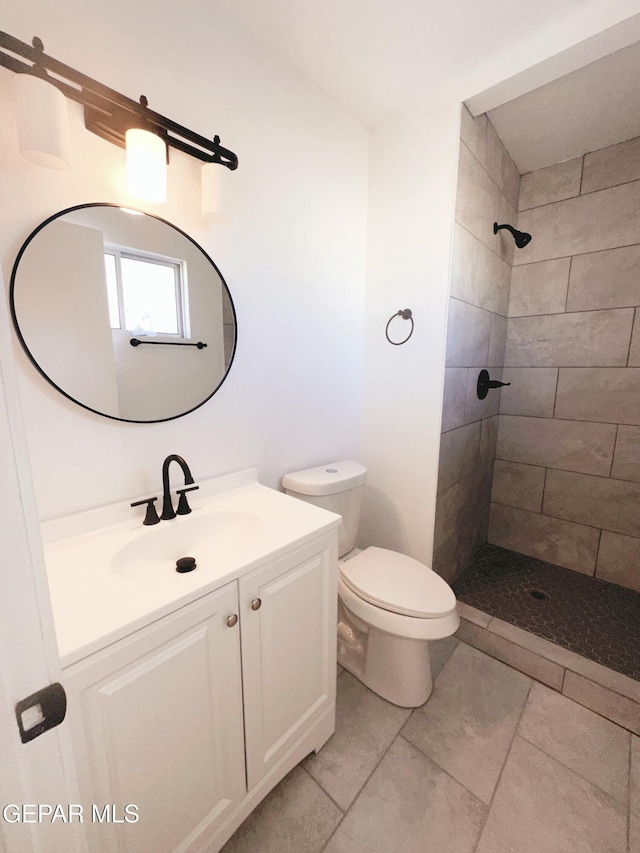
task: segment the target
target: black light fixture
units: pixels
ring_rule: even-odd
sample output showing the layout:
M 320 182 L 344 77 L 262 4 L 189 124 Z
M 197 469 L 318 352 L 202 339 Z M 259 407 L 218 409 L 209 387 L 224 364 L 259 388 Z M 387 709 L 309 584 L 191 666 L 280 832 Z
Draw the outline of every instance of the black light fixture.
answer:
M 141 95 L 139 103 L 125 96 L 45 54 L 43 42 L 36 36 L 30 45 L 0 31 L 0 65 L 22 76 L 27 74 L 30 79 L 21 80 L 46 93 L 49 89 L 42 82 L 49 84 L 54 95 L 59 99 L 54 90 L 83 106 L 85 127 L 102 138 L 118 146 L 129 149 L 134 143 L 128 134 L 135 131 L 144 140 L 153 144 L 153 137 L 160 140 L 160 150 L 165 162 L 168 162 L 169 148 L 175 148 L 199 160 L 205 165 L 216 164 L 232 171 L 238 168 L 238 158 L 233 152 L 221 146 L 219 135 L 209 139 L 149 109 L 146 97 Z M 46 153 L 39 157 L 31 151 L 32 156 L 25 156 L 43 165 L 55 165 L 54 161 L 48 161 Z M 44 115 L 33 120 L 45 122 L 48 116 Z M 39 82 L 33 84 L 33 77 Z
M 532 238 L 531 234 L 515 230 L 511 225 L 507 224 L 498 225 L 498 223 L 494 221 L 493 229 L 493 233 L 497 234 L 499 230 L 506 229 L 513 235 L 515 242 L 517 248 L 524 248 L 530 242 Z

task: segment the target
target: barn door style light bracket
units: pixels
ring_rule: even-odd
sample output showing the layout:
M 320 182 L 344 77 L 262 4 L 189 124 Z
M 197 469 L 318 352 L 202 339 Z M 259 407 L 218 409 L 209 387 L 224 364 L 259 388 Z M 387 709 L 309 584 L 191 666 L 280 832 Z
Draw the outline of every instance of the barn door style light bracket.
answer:
M 238 166 L 238 158 L 233 152 L 221 145 L 219 135 L 209 139 L 150 109 L 144 95 L 136 102 L 46 54 L 42 40 L 36 36 L 29 45 L 4 32 L 0 32 L 0 65 L 20 75 L 28 75 L 49 84 L 70 100 L 83 104 L 85 128 L 110 142 L 124 148 L 129 146 L 127 131 L 141 130 L 160 138 L 166 145 L 166 162 L 168 162 L 168 148 L 174 148 L 206 164 L 218 164 L 233 172 Z M 32 122 L 46 121 L 46 117 L 36 115 L 31 118 Z M 43 159 L 34 161 L 45 166 Z M 47 93 L 48 87 L 41 87 Z

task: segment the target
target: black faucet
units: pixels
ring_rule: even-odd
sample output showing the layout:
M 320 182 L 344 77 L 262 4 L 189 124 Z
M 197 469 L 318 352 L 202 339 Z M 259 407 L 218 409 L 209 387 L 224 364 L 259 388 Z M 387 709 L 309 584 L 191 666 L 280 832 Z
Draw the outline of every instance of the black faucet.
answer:
M 175 518 L 177 514 L 182 515 L 189 514 L 191 510 L 187 503 L 186 493 L 200 488 L 194 485 L 194 480 L 191 474 L 189 467 L 183 458 L 175 454 L 171 454 L 164 460 L 162 468 L 163 496 L 163 506 L 161 516 L 161 520 L 169 520 Z M 187 488 L 181 489 L 177 489 L 176 493 L 180 496 L 177 511 L 173 507 L 169 482 L 169 465 L 174 461 L 178 463 L 182 469 L 184 476 L 184 483 Z

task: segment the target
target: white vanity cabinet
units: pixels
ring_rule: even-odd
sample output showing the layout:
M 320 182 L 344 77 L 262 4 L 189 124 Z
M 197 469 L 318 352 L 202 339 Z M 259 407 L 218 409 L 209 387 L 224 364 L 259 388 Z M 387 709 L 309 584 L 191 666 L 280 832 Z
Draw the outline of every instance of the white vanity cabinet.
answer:
M 261 565 L 64 670 L 64 685 L 68 695 L 68 718 L 75 747 L 84 814 L 86 849 L 96 853 L 169 853 L 173 851 L 217 851 L 261 799 L 295 764 L 327 740 L 335 726 L 336 546 L 334 533 L 313 540 Z M 107 805 L 111 823 L 99 823 Z

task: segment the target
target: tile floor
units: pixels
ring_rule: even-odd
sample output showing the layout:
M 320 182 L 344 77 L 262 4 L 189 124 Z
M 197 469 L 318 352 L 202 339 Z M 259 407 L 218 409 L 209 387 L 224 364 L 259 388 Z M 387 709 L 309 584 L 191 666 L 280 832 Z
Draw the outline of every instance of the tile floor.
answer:
M 344 670 L 338 677 L 337 731 L 317 755 L 310 755 L 271 792 L 223 848 L 223 853 L 490 853 L 640 853 L 640 738 L 514 669 L 455 638 L 432 644 L 432 666 L 436 679 L 433 693 L 426 705 L 412 711 L 387 704 Z

